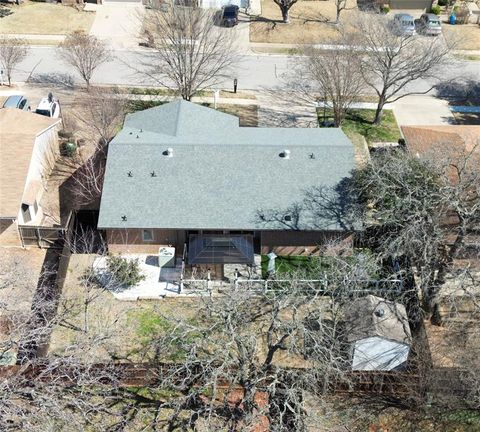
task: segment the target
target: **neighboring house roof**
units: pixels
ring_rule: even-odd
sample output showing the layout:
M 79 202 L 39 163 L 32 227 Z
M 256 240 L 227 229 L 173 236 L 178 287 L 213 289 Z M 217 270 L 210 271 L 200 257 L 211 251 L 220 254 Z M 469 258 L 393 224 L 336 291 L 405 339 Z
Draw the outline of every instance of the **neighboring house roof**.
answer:
M 17 109 L 11 108 L 0 109 L 0 217 L 16 218 L 19 211 L 23 195 L 33 149 L 36 137 L 47 129 L 60 122 L 60 119 L 53 119 Z
M 355 168 L 353 145 L 339 128 L 257 128 L 239 127 L 239 118 L 184 101 L 177 101 L 165 105 L 128 115 L 122 130 L 110 143 L 98 225 L 102 228 L 240 229 L 287 229 L 280 226 L 266 226 L 258 220 L 258 212 L 263 209 L 286 209 L 303 200 L 305 191 L 316 186 L 336 187 Z M 340 230 L 338 221 L 312 214 L 305 210 L 301 215 L 297 228 L 307 230 Z M 289 158 L 282 157 L 284 150 L 290 150 Z M 168 148 L 173 152 L 170 158 Z
M 411 335 L 406 310 L 404 306 L 398 303 L 391 302 L 379 297 L 369 295 L 358 299 L 350 303 L 345 313 L 345 322 L 347 323 L 348 341 L 353 342 L 372 337 L 378 337 L 401 343 L 410 343 Z
M 408 147 L 412 152 L 420 154 L 432 151 L 444 151 L 447 145 L 449 149 L 456 148 L 459 150 L 464 150 L 471 151 L 480 144 L 480 126 L 470 125 L 447 125 L 443 126 L 405 126 L 401 128 Z M 480 147 L 476 148 L 480 151 Z

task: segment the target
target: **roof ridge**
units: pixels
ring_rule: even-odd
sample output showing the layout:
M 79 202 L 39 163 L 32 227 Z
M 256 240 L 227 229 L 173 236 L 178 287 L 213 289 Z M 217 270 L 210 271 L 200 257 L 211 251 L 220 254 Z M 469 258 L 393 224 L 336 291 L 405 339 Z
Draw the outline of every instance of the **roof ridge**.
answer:
M 175 119 L 174 136 L 178 136 L 179 127 L 180 123 L 180 117 L 182 113 L 182 99 L 177 101 L 177 114 Z

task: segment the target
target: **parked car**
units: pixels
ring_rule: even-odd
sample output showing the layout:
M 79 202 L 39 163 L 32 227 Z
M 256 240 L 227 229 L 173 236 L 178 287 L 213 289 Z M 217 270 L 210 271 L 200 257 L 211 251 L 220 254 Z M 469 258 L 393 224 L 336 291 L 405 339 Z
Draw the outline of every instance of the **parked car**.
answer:
M 226 27 L 232 27 L 238 24 L 238 19 L 239 7 L 236 5 L 227 5 L 222 8 L 222 21 L 221 19 L 222 24 Z
M 442 30 L 439 17 L 437 15 L 429 13 L 420 15 L 422 16 L 419 19 L 415 20 L 415 24 L 417 33 L 420 33 L 426 35 L 438 35 L 442 33 Z
M 58 100 L 53 98 L 52 93 L 49 93 L 47 97 L 41 99 L 40 103 L 35 111 L 35 113 L 49 117 L 56 118 L 60 117 L 60 105 Z
M 408 14 L 400 13 L 394 15 L 393 24 L 393 32 L 398 35 L 414 35 L 416 34 L 414 18 Z
M 29 107 L 28 101 L 24 96 L 20 95 L 10 95 L 5 101 L 2 107 L 5 108 L 16 108 L 27 111 L 30 110 L 30 105 Z

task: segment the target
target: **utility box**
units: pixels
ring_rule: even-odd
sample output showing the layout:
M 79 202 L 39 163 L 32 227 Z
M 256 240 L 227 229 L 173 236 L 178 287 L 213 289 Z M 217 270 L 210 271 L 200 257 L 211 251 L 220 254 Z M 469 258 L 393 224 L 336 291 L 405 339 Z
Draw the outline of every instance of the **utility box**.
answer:
M 160 247 L 159 251 L 158 256 L 159 267 L 175 267 L 175 248 L 173 247 Z

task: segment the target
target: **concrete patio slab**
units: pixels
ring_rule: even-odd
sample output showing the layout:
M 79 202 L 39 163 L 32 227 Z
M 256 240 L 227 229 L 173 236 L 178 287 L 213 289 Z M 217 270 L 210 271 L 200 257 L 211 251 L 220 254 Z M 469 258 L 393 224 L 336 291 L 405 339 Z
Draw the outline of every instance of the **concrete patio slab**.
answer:
M 120 300 L 135 301 L 141 299 L 161 299 L 167 296 L 175 296 L 179 295 L 180 287 L 179 283 L 181 271 L 181 263 L 177 262 L 177 266 L 173 268 L 158 267 L 158 257 L 154 255 L 140 254 L 121 255 L 128 260 L 138 260 L 141 273 L 146 277 L 136 285 L 125 289 L 111 290 L 110 291 L 114 297 Z M 94 270 L 101 275 L 105 272 L 107 264 L 107 256 L 102 256 L 95 259 L 93 266 Z

